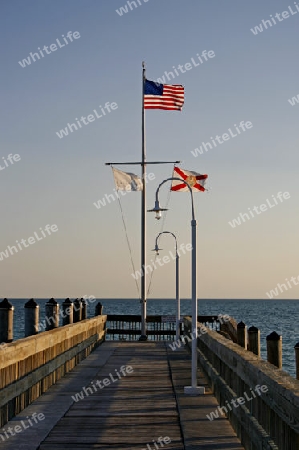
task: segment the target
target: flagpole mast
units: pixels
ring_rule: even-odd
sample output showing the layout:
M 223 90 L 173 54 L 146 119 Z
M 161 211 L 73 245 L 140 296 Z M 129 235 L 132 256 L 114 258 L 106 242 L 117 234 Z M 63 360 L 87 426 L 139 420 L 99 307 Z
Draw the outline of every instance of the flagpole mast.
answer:
M 144 105 L 145 83 L 146 79 L 145 70 L 145 62 L 142 62 L 142 158 L 141 162 L 106 163 L 106 165 L 119 165 L 117 164 L 130 165 L 141 165 L 142 169 L 142 183 L 143 189 L 142 188 L 141 220 L 141 297 L 140 301 L 141 305 L 141 333 L 139 339 L 141 341 L 147 341 L 146 316 L 147 289 L 146 276 L 146 164 L 177 164 L 182 161 L 159 161 L 147 162 L 146 159 L 145 127 L 145 112 Z
M 143 341 L 147 340 L 146 329 L 146 262 L 146 156 L 145 133 L 145 121 L 144 98 L 145 76 L 145 64 L 146 63 L 142 62 L 142 181 L 143 185 L 142 196 L 141 219 L 141 274 L 142 272 L 141 281 L 141 334 L 139 340 Z

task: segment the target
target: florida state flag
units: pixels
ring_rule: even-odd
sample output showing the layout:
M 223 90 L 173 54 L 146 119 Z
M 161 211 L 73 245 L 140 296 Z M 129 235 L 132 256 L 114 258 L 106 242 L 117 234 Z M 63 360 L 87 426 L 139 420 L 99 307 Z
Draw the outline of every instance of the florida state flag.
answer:
M 207 190 L 204 187 L 208 175 L 202 175 L 196 172 L 192 171 L 185 170 L 175 166 L 173 173 L 173 177 L 182 179 L 188 183 L 191 188 L 193 192 L 203 191 Z M 172 180 L 171 190 L 174 191 L 185 192 L 189 192 L 189 188 L 186 184 L 181 182 L 178 180 Z

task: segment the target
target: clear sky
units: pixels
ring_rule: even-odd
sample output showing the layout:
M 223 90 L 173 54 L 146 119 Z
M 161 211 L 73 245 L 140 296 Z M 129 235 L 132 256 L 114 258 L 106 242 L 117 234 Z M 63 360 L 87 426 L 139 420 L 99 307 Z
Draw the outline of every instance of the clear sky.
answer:
M 299 94 L 298 61 L 299 13 L 293 1 L 187 0 L 141 0 L 130 8 L 124 0 L 25 0 L 0 0 L 1 67 L 1 151 L 0 155 L 1 219 L 0 252 L 38 232 L 41 240 L 0 261 L 1 297 L 74 297 L 89 295 L 105 298 L 117 297 L 137 298 L 137 293 L 118 202 L 114 200 L 98 210 L 93 203 L 113 192 L 114 184 L 111 169 L 103 164 L 108 161 L 141 160 L 141 63 L 145 59 L 148 79 L 155 80 L 175 68 L 197 60 L 204 50 L 214 52 L 215 56 L 167 82 L 185 85 L 185 104 L 182 112 L 146 111 L 147 159 L 182 160 L 181 168 L 208 174 L 209 192 L 195 194 L 196 214 L 198 221 L 198 297 L 203 298 L 267 298 L 266 293 L 288 279 L 299 276 L 299 253 L 297 247 L 299 225 L 298 128 L 299 104 L 291 105 L 287 100 Z M 176 233 L 180 244 L 191 242 L 191 214 L 189 193 L 172 193 L 164 229 Z M 140 267 L 140 192 L 132 192 L 122 199 L 136 269 Z M 174 260 L 155 270 L 149 297 L 175 297 Z M 117 102 L 118 108 L 60 139 L 56 133 L 78 118 L 92 114 L 107 102 Z M 195 157 L 191 152 L 213 138 L 235 130 L 240 121 L 252 122 L 252 127 Z M 148 183 L 148 208 L 153 207 L 155 190 L 160 182 L 172 174 L 171 165 L 147 167 L 156 179 Z M 191 252 L 181 256 L 181 295 L 190 298 Z M 150 252 L 161 226 L 152 213 L 147 215 L 149 262 L 155 255 Z M 263 31 L 254 33 L 250 29 L 284 11 L 289 12 Z M 293 284 L 276 298 L 299 298 L 299 287 Z M 161 258 L 173 249 L 173 241 L 166 236 L 161 243 Z M 29 65 L 20 62 L 45 47 L 44 56 Z M 247 212 L 249 207 L 253 213 L 233 228 L 228 222 Z M 59 230 L 41 239 L 41 229 L 56 223 Z M 289 198 L 273 202 L 279 192 L 289 192 Z M 168 185 L 161 189 L 161 203 L 166 204 Z M 21 155 L 12 165 L 7 158 L 8 154 Z M 115 11 L 126 4 L 129 12 L 120 15 Z M 140 167 L 124 166 L 124 170 L 140 173 Z M 71 42 L 66 36 L 69 31 L 77 33 Z M 263 204 L 264 211 L 254 212 L 253 208 Z

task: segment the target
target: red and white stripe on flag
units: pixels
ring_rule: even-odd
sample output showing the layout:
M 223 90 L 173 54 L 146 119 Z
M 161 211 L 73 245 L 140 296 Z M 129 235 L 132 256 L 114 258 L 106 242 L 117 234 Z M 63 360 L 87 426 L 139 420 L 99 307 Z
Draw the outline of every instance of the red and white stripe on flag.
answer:
M 181 111 L 184 104 L 184 87 L 181 85 L 170 85 L 164 84 L 159 86 L 161 90 L 161 95 L 159 95 L 155 91 L 153 95 L 149 94 L 144 94 L 144 109 L 153 109 L 172 110 L 176 110 Z
M 205 191 L 204 185 L 208 176 L 207 174 L 202 175 L 196 172 L 192 171 L 185 170 L 175 166 L 173 173 L 173 177 L 182 179 L 188 183 L 192 190 L 192 191 L 196 192 L 201 191 Z M 178 180 L 172 180 L 171 190 L 174 191 L 185 192 L 189 192 L 189 188 L 186 184 L 181 182 Z

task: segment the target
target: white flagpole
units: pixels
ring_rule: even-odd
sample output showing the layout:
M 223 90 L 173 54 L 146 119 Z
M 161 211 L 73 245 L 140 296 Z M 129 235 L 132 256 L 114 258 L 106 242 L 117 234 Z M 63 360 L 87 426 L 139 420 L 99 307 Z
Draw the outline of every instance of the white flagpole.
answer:
M 142 62 L 142 176 L 143 188 L 142 192 L 141 225 L 141 269 L 142 273 L 141 280 L 141 335 L 139 339 L 141 341 L 147 340 L 146 329 L 146 262 L 146 157 L 145 134 L 145 122 L 144 101 L 145 79 L 145 64 L 146 63 Z

